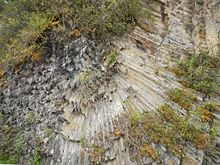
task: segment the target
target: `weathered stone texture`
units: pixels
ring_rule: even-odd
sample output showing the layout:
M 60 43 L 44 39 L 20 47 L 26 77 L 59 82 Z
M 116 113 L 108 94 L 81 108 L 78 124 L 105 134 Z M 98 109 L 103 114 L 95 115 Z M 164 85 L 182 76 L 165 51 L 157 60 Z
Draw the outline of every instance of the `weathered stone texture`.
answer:
M 106 66 L 102 65 L 100 59 L 101 48 L 94 43 L 82 37 L 76 40 L 70 41 L 65 46 L 59 45 L 54 45 L 51 49 L 51 55 L 42 59 L 42 63 L 29 63 L 24 66 L 18 75 L 13 74 L 6 77 L 10 85 L 6 88 L 0 90 L 0 101 L 1 99 L 0 111 L 5 115 L 9 115 L 13 116 L 8 122 L 20 123 L 19 127 L 24 133 L 25 138 L 30 138 L 34 135 L 39 135 L 44 141 L 45 154 L 42 158 L 42 164 L 48 165 L 81 164 L 93 164 L 92 159 L 98 159 L 99 156 L 97 152 L 96 158 L 91 158 L 89 147 L 85 147 L 87 143 L 103 147 L 104 153 L 99 150 L 102 154 L 100 159 L 102 164 L 111 165 L 158 164 L 181 164 L 185 165 L 216 164 L 220 164 L 220 152 L 218 146 L 215 153 L 208 153 L 198 150 L 191 146 L 186 146 L 186 150 L 187 156 L 182 160 L 169 153 L 162 145 L 157 147 L 159 155 L 159 159 L 155 161 L 148 157 L 137 162 L 132 161 L 124 141 L 123 136 L 109 140 L 108 133 L 116 131 L 118 117 L 125 113 L 154 111 L 156 107 L 166 102 L 167 98 L 165 91 L 172 88 L 181 87 L 173 74 L 165 70 L 164 66 L 175 64 L 178 59 L 183 58 L 190 53 L 209 50 L 214 54 L 218 49 L 217 45 L 220 37 L 220 6 L 218 1 L 207 0 L 202 6 L 191 0 L 153 0 L 152 20 L 141 20 L 132 33 L 115 42 L 115 44 L 118 48 L 119 55 L 116 66 L 116 71 L 112 71 L 106 72 Z M 48 141 L 44 132 L 47 128 L 51 128 L 54 133 L 52 138 Z M 34 113 L 32 124 L 25 124 L 25 116 L 30 113 Z M 173 103 L 173 105 L 184 115 L 185 112 L 179 107 Z

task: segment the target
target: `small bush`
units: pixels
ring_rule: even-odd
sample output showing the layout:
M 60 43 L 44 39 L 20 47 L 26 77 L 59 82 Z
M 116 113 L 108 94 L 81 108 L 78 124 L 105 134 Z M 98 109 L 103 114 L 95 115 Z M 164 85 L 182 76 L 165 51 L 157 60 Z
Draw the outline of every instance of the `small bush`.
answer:
M 130 122 L 132 127 L 136 125 L 141 118 L 141 114 L 138 112 L 136 112 L 130 116 Z
M 81 0 L 73 1 L 68 0 L 66 1 L 57 1 L 54 3 L 47 2 L 47 6 L 50 7 L 55 16 L 65 22 L 69 25 L 73 22 L 74 23 L 74 27 L 78 29 L 83 32 L 83 31 L 87 31 L 93 37 L 97 39 L 105 40 L 117 36 L 121 36 L 125 32 L 131 30 L 134 26 L 138 18 L 144 16 L 146 12 L 143 10 L 142 5 L 140 0 L 120 0 L 102 1 L 104 0 L 90 1 Z
M 168 68 L 168 70 L 174 73 L 179 77 L 184 75 L 184 70 L 183 70 L 179 67 L 174 67 L 176 66 Z
M 168 91 L 168 95 L 170 99 L 178 104 L 185 109 L 188 110 L 192 109 L 192 103 L 196 101 L 197 101 L 197 99 L 194 95 L 190 94 L 183 90 L 179 89 L 175 89 Z
M 108 65 L 111 65 L 115 63 L 117 59 L 117 55 L 118 56 L 116 51 L 112 51 L 107 55 L 107 59 L 106 60 Z
M 35 117 L 34 113 L 30 112 L 26 114 L 24 120 L 25 124 L 29 125 L 36 121 L 36 117 Z
M 40 158 L 39 149 L 36 147 L 34 151 L 33 159 L 31 161 L 31 165 L 40 165 Z
M 179 69 L 177 70 L 181 70 L 181 75 L 179 75 L 186 86 L 197 90 L 204 94 L 204 98 L 209 97 L 209 98 L 218 92 L 220 87 L 218 82 L 217 81 L 217 76 L 219 72 L 220 66 L 220 54 L 219 54 L 215 57 L 210 56 L 209 57 L 208 52 L 204 52 L 197 55 L 192 55 L 179 63 Z
M 192 142 L 197 148 L 202 149 L 209 147 L 210 143 L 209 144 L 210 140 L 209 135 L 200 131 L 201 130 L 196 129 L 194 125 L 189 124 L 188 122 L 184 120 L 176 114 L 174 109 L 172 109 L 169 105 L 165 104 L 159 108 L 159 111 L 163 118 L 165 118 L 165 120 L 173 125 L 172 128 L 176 134 L 177 134 L 184 140 Z
M 140 123 L 141 123 L 143 127 L 147 134 L 154 143 L 162 143 L 171 153 L 180 157 L 181 157 L 184 155 L 183 146 L 181 145 L 179 137 L 176 131 L 170 126 L 165 126 L 161 118 L 152 113 L 148 113 L 142 118 Z M 140 129 L 142 129 L 141 127 Z
M 27 25 L 26 21 L 28 13 L 39 11 L 42 6 L 41 7 L 42 1 L 40 0 L 29 1 L 27 0 L 21 0 L 17 1 L 7 1 L 7 3 L 4 3 L 4 1 L 1 1 L 0 4 L 0 9 L 2 6 L 3 10 L 0 10 L 0 25 L 1 23 L 0 30 L 0 52 L 2 52 L 2 50 L 11 38 L 13 38 L 17 33 L 20 30 Z M 2 2 L 4 4 L 1 6 Z M 1 57 L 1 53 L 0 55 Z
M 211 122 L 213 118 L 213 112 L 220 112 L 220 105 L 216 103 L 212 102 L 207 102 L 203 104 L 198 106 L 196 109 L 196 111 L 200 113 L 200 117 L 202 121 L 207 122 Z
M 0 121 L 3 120 L 4 116 L 0 111 Z
M 19 130 L 16 128 L 10 127 L 7 125 L 3 125 L 0 129 L 0 137 L 1 141 L 0 146 L 0 163 L 13 164 L 19 163 L 19 159 L 21 155 L 21 150 L 22 142 L 19 135 Z
M 201 5 L 203 5 L 204 4 L 204 0 L 196 0 L 196 4 Z
M 82 34 L 98 41 L 104 41 L 113 39 L 114 37 L 118 37 L 133 29 L 139 17 L 144 17 L 145 13 L 149 13 L 144 11 L 140 0 L 115 0 L 107 1 L 99 0 L 95 1 L 79 0 L 75 1 L 67 0 L 59 0 L 55 1 L 39 0 L 30 1 L 24 0 L 20 1 L 10 1 L 4 6 L 4 10 L 0 12 L 0 22 L 0 23 L 5 25 L 0 27 L 0 48 L 1 56 L 0 63 L 5 66 L 14 66 L 23 62 L 37 52 L 41 51 L 42 46 L 41 44 L 46 36 L 43 32 L 47 29 L 55 30 L 62 29 L 62 34 L 70 34 L 63 36 L 79 38 Z M 117 59 L 114 53 L 109 58 L 108 63 L 112 63 Z M 1 23 L 3 19 L 5 23 Z M 63 37 L 61 35 L 56 38 Z
M 156 161 L 158 158 L 158 156 L 156 152 L 151 145 L 150 145 L 146 143 L 141 146 L 140 147 L 139 152 L 141 153 L 139 153 L 141 157 L 143 157 L 147 155 L 150 155 L 153 160 Z
M 132 127 L 129 127 L 128 134 L 128 142 L 132 149 L 132 154 L 137 146 L 137 155 L 136 157 L 140 156 L 142 157 L 148 154 L 154 159 L 157 159 L 157 155 L 155 151 L 148 145 L 146 147 L 146 143 L 145 139 L 150 139 L 150 142 L 163 144 L 171 153 L 175 155 L 180 157 L 184 156 L 184 141 L 188 141 L 192 143 L 196 147 L 200 149 L 209 147 L 209 136 L 196 128 L 178 115 L 173 108 L 166 104 L 158 108 L 159 115 L 152 112 L 147 113 L 141 116 L 135 117 L 135 122 L 131 123 L 134 120 L 129 119 L 130 124 L 132 124 Z
M 6 46 L 4 50 L 4 56 L 0 59 L 2 63 L 3 63 L 9 66 L 14 66 L 19 64 L 25 61 L 27 58 L 32 56 L 32 59 L 40 60 L 38 58 L 34 58 L 36 57 L 36 53 L 40 54 L 41 50 L 40 46 L 36 42 L 37 39 L 42 37 L 42 34 L 45 29 L 49 26 L 51 18 L 51 14 L 48 12 L 49 13 L 43 12 L 45 13 L 36 12 L 38 13 L 31 13 L 30 15 L 26 16 L 27 18 L 27 26 L 23 28 L 19 31 L 17 33 L 10 41 Z
M 92 81 L 98 77 L 100 73 L 97 69 L 92 69 L 94 70 L 91 69 L 87 69 L 89 70 L 86 70 L 82 72 L 81 73 L 79 77 L 79 80 L 81 84 L 87 84 L 88 86 L 88 83 L 92 83 Z

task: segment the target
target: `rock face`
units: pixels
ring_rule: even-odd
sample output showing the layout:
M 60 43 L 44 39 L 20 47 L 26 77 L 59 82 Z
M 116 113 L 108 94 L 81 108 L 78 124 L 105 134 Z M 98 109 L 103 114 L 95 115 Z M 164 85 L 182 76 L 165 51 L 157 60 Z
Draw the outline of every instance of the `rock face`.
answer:
M 198 150 L 189 144 L 185 148 L 187 156 L 181 159 L 169 153 L 163 145 L 151 144 L 158 154 L 158 159 L 151 156 L 144 157 L 138 161 L 134 159 L 125 142 L 124 130 L 118 130 L 122 114 L 133 114 L 137 112 L 143 113 L 153 111 L 159 106 L 167 101 L 166 90 L 181 87 L 174 75 L 163 67 L 175 64 L 177 60 L 195 52 L 206 51 L 217 53 L 220 30 L 220 3 L 215 0 L 208 0 L 201 3 L 190 0 L 152 0 L 152 18 L 147 20 L 140 20 L 132 33 L 115 42 L 119 55 L 113 70 L 100 62 L 101 46 L 83 37 L 68 41 L 65 45 L 51 44 L 48 56 L 42 57 L 41 62 L 30 62 L 22 67 L 18 74 L 13 73 L 6 78 L 8 86 L 0 88 L 0 110 L 3 115 L 11 116 L 6 123 L 10 125 L 17 125 L 23 133 L 21 137 L 29 141 L 23 152 L 26 156 L 32 154 L 30 146 L 34 147 L 33 137 L 38 136 L 41 141 L 42 154 L 41 164 L 49 165 L 80 164 L 113 164 L 117 165 L 148 164 L 181 164 L 185 165 L 192 164 L 220 164 L 219 140 L 213 152 Z M 184 116 L 185 111 L 173 103 L 171 103 Z M 23 161 L 28 164 L 24 155 Z M 216 122 L 219 123 L 218 113 Z M 47 132 L 52 132 L 51 137 Z

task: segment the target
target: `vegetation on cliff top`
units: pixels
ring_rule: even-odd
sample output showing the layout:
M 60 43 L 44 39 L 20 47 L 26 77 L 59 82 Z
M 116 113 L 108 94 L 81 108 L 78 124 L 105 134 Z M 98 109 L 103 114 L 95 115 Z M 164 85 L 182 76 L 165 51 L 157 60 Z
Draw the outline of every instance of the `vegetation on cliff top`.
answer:
M 43 44 L 47 37 L 47 31 L 56 31 L 60 34 L 64 34 L 64 38 L 73 37 L 78 37 L 82 34 L 93 39 L 100 40 L 108 40 L 116 36 L 120 36 L 125 32 L 131 30 L 134 26 L 138 18 L 144 16 L 146 12 L 142 8 L 141 0 L 109 0 L 105 1 L 101 0 L 94 1 L 86 0 L 78 0 L 74 1 L 70 0 L 60 0 L 56 1 L 40 0 L 35 0 L 31 1 L 27 0 L 23 0 L 17 1 L 9 0 L 5 3 L 1 2 L 0 6 L 2 9 L 0 13 L 0 54 L 1 74 L 4 74 L 5 69 L 9 66 L 15 66 L 21 63 L 29 57 L 33 60 L 39 60 L 42 53 Z

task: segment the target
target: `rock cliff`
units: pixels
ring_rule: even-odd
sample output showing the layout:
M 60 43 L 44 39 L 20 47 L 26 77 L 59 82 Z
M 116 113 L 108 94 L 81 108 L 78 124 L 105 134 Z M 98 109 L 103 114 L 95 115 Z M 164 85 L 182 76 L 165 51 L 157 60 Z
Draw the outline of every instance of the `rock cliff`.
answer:
M 35 139 L 39 138 L 41 165 L 59 165 L 98 164 L 115 165 L 150 164 L 182 165 L 220 164 L 220 137 L 216 137 L 214 147 L 210 150 L 197 148 L 189 142 L 184 142 L 184 156 L 181 157 L 172 153 L 162 142 L 156 143 L 146 140 L 147 144 L 133 144 L 129 135 L 133 131 L 140 137 L 135 130 L 131 130 L 130 122 L 127 116 L 137 116 L 149 112 L 156 112 L 157 108 L 166 103 L 175 109 L 177 114 L 183 118 L 187 117 L 187 112 L 180 106 L 168 98 L 167 91 L 176 88 L 181 88 L 195 95 L 199 101 L 203 101 L 200 93 L 190 89 L 186 89 L 177 81 L 177 77 L 166 68 L 173 66 L 181 59 L 189 55 L 204 51 L 214 54 L 218 51 L 220 34 L 220 2 L 216 0 L 208 0 L 204 1 L 192 0 L 153 0 L 151 5 L 152 15 L 150 19 L 144 20 L 138 20 L 137 25 L 133 31 L 122 38 L 114 40 L 114 46 L 118 53 L 117 60 L 109 66 L 103 62 L 101 56 L 102 46 L 82 36 L 76 39 L 70 39 L 64 44 L 55 41 L 52 35 L 48 40 L 48 49 L 39 61 L 31 61 L 22 65 L 15 71 L 7 75 L 2 82 L 0 90 L 0 112 L 8 118 L 0 122 L 1 128 L 6 123 L 14 128 L 18 128 L 22 138 L 25 142 L 22 161 L 27 164 L 28 158 L 36 144 Z M 214 119 L 218 126 L 216 130 L 220 136 L 220 113 L 216 113 Z M 207 122 L 203 127 L 205 132 L 209 133 L 210 126 Z M 139 150 L 145 152 L 139 154 Z M 146 135 L 146 139 L 151 135 Z

